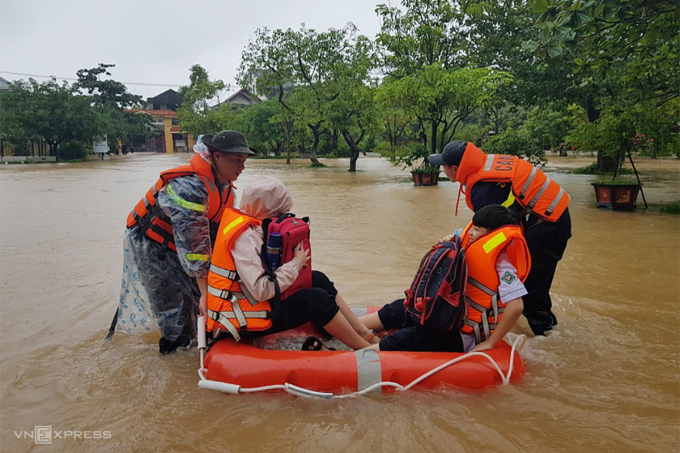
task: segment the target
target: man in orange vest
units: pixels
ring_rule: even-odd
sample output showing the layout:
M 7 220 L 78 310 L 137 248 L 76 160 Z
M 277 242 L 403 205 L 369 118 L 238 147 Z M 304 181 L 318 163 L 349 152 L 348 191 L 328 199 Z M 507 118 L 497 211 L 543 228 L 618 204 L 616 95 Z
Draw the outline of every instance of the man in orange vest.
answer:
M 207 279 L 215 236 L 225 208 L 233 206 L 235 196 L 233 183 L 244 169 L 246 159 L 255 153 L 248 146 L 245 136 L 240 132 L 227 130 L 200 139 L 194 147 L 195 154 L 187 165 L 165 171 L 129 215 L 124 240 L 124 266 L 120 303 L 109 332 L 109 340 L 116 329 L 128 333 L 143 333 L 159 327 L 162 336 L 159 342 L 160 353 L 171 353 L 181 346 L 187 346 L 195 335 L 195 318 L 199 305 L 199 299 L 207 295 Z
M 429 157 L 430 165 L 441 166 L 451 182 L 459 182 L 469 208 L 475 212 L 487 205 L 501 204 L 518 215 L 531 256 L 532 267 L 525 284 L 528 293 L 524 298 L 524 314 L 533 332 L 538 335 L 544 335 L 558 323 L 552 309 L 552 304 L 549 292 L 558 262 L 562 257 L 571 233 L 571 222 L 568 209 L 569 195 L 557 184 L 530 163 L 515 156 L 499 155 L 487 155 L 473 144 L 468 142 L 453 141 L 447 144 L 440 154 L 434 154 Z

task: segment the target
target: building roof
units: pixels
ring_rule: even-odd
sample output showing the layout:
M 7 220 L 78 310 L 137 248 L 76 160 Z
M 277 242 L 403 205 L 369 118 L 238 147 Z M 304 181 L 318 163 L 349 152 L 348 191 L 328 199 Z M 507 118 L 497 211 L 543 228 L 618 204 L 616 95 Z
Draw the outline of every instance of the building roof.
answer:
M 146 113 L 150 115 L 158 117 L 161 116 L 167 116 L 176 117 L 177 114 L 178 113 L 172 110 L 165 110 L 143 109 L 128 109 L 130 110 L 125 110 L 135 113 L 139 113 L 141 112 Z
M 149 97 L 146 102 L 148 106 L 153 106 L 154 104 L 161 105 L 166 105 L 170 109 L 175 109 L 181 104 L 182 100 L 180 96 L 176 90 L 169 89 L 164 92 L 154 97 Z
M 239 96 L 244 96 L 250 101 L 254 103 L 259 101 L 249 92 L 250 91 L 244 89 L 240 89 L 230 96 L 223 102 L 228 103 L 234 99 Z
M 9 85 L 10 82 L 2 77 L 0 75 L 0 89 L 8 89 Z

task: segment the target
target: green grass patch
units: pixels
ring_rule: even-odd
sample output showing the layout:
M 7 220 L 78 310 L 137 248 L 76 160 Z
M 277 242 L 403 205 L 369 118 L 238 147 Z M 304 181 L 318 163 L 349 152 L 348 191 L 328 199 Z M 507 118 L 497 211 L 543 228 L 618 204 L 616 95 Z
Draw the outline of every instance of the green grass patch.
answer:
M 311 163 L 309 167 L 312 168 L 325 168 L 326 166 L 326 165 L 320 162 L 318 163 Z
M 263 155 L 251 156 L 250 159 L 286 159 L 286 157 L 285 152 L 284 154 L 278 155 Z M 296 156 L 291 156 L 292 159 Z
M 668 203 L 660 206 L 660 211 L 667 214 L 676 215 L 680 215 L 680 201 L 675 202 Z
M 588 166 L 572 170 L 571 173 L 573 174 L 588 175 L 598 175 L 611 178 L 613 174 L 612 172 L 605 171 L 598 169 L 597 163 L 594 163 Z M 618 175 L 633 175 L 635 172 L 631 169 L 625 168 L 621 168 L 618 173 Z M 639 175 L 643 173 L 638 172 Z

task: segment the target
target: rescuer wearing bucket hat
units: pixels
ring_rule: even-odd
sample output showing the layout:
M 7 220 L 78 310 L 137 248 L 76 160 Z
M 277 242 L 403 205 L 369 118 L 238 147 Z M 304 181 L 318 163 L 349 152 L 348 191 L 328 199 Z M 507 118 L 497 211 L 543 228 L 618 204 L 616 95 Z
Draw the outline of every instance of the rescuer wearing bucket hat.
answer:
M 124 241 L 124 263 L 123 280 L 119 307 L 110 329 L 108 339 L 117 330 L 129 333 L 143 333 L 160 328 L 161 336 L 159 343 L 160 352 L 166 354 L 188 345 L 195 336 L 196 317 L 200 299 L 207 296 L 207 277 L 216 233 L 225 208 L 234 206 L 235 193 L 233 183 L 244 169 L 247 158 L 258 153 L 250 149 L 243 133 L 226 129 L 213 135 L 199 136 L 194 148 L 195 154 L 188 164 L 165 171 L 129 215 Z

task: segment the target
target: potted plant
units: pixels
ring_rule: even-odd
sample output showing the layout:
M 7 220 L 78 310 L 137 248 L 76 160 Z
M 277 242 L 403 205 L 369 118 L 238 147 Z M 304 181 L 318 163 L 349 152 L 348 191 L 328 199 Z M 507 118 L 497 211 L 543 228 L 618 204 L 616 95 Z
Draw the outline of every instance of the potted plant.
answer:
M 428 159 L 429 153 L 426 147 L 421 143 L 411 143 L 400 146 L 394 150 L 390 156 L 391 161 L 397 165 L 403 165 L 403 169 L 410 168 L 414 186 L 430 186 L 437 185 L 440 171 L 438 167 L 430 165 Z
M 639 135 L 636 135 L 635 124 L 628 110 L 621 107 L 615 108 L 609 105 L 602 113 L 597 122 L 580 122 L 570 135 L 571 142 L 581 149 L 598 150 L 598 159 L 597 168 L 604 176 L 591 183 L 594 188 L 596 197 L 596 206 L 620 210 L 635 210 L 638 193 L 642 192 L 642 186 L 631 156 L 631 148 L 638 145 Z M 628 157 L 636 179 L 618 178 L 625 157 Z
M 610 208 L 616 210 L 635 210 L 637 198 L 641 185 L 639 182 L 625 179 L 600 179 L 591 183 L 595 189 L 596 201 L 596 206 L 601 207 Z
M 438 167 L 435 167 L 428 164 L 422 164 L 416 168 L 412 168 L 411 172 L 413 180 L 415 186 L 430 186 L 437 185 L 440 171 Z

